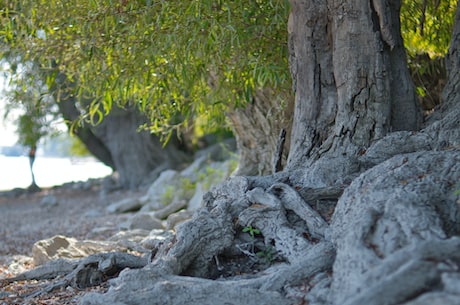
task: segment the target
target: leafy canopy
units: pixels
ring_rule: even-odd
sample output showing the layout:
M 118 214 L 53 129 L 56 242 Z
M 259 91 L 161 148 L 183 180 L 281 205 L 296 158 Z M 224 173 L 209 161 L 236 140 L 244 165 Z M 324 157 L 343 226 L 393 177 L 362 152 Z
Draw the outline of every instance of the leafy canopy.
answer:
M 440 103 L 443 86 L 447 77 L 444 56 L 447 54 L 453 29 L 454 18 L 457 4 L 457 0 L 421 0 L 411 1 L 407 0 L 402 2 L 401 15 L 401 20 L 402 34 L 408 55 L 408 63 L 422 106 L 423 110 L 430 110 Z
M 238 107 L 251 100 L 254 89 L 265 87 L 286 91 L 290 90 L 288 70 L 286 29 L 289 9 L 287 0 L 256 0 L 252 1 L 194 0 L 187 1 L 141 0 L 135 1 L 119 0 L 4 0 L 0 12 L 1 23 L 0 38 L 5 46 L 4 53 L 14 51 L 20 53 L 24 60 L 38 63 L 51 87 L 58 71 L 65 74 L 69 80 L 78 84 L 72 93 L 91 101 L 85 117 L 95 123 L 116 104 L 121 107 L 136 105 L 151 118 L 151 131 L 166 133 L 183 124 L 187 124 L 189 118 L 203 115 L 216 125 L 222 124 L 226 109 Z M 61 96 L 58 91 L 54 96 Z
M 57 132 L 53 124 L 58 116 L 58 110 L 52 98 L 47 93 L 46 87 L 36 75 L 29 65 L 19 64 L 14 70 L 17 72 L 13 74 L 5 73 L 2 76 L 12 84 L 17 84 L 17 86 L 9 87 L 1 93 L 6 95 L 6 100 L 5 111 L 2 118 L 7 121 L 11 121 L 17 117 L 16 124 L 16 129 L 19 136 L 18 143 L 24 146 L 31 147 L 36 147 L 40 139 L 45 136 L 52 135 Z M 8 65 L 3 63 L 2 66 L 4 70 Z
M 88 103 L 82 110 L 83 117 L 95 124 L 115 106 L 137 106 L 151 118 L 150 130 L 165 134 L 189 122 L 191 118 L 211 128 L 223 124 L 226 110 L 243 106 L 251 100 L 254 90 L 269 87 L 285 96 L 290 92 L 287 49 L 287 23 L 289 8 L 287 0 L 224 1 L 220 0 L 136 0 L 0 0 L 0 47 L 3 57 L 20 54 L 22 62 L 32 62 L 40 68 L 49 89 L 53 84 L 58 72 L 63 73 L 75 85 L 52 92 L 56 99 L 69 93 L 78 96 Z M 457 0 L 405 0 L 401 10 L 402 32 L 409 55 L 428 53 L 432 56 L 442 56 L 447 52 Z
M 427 54 L 432 58 L 445 56 L 448 50 L 453 28 L 454 18 L 458 0 L 406 0 L 402 2 L 401 15 L 401 22 L 402 34 L 408 54 L 412 57 L 418 54 Z

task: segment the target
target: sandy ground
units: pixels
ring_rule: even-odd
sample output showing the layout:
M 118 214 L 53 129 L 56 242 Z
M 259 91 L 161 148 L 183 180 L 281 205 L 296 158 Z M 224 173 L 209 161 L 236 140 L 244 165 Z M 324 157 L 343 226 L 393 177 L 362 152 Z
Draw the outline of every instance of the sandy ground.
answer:
M 64 187 L 47 189 L 31 194 L 25 194 L 12 198 L 0 193 L 0 305 L 13 304 L 76 304 L 79 295 L 84 292 L 74 290 L 69 288 L 64 291 L 57 291 L 37 300 L 23 300 L 20 295 L 27 293 L 28 289 L 33 289 L 34 283 L 22 282 L 7 285 L 1 282 L 2 278 L 9 277 L 25 270 L 33 267 L 32 252 L 32 246 L 36 241 L 58 235 L 62 235 L 79 239 L 103 240 L 116 231 L 119 225 L 128 219 L 129 215 L 110 215 L 104 210 L 108 205 L 127 197 L 139 195 L 128 191 L 117 191 L 104 195 L 97 186 L 90 189 L 83 190 L 70 187 Z M 103 227 L 107 230 L 97 230 Z M 53 198 L 57 199 L 53 204 Z M 100 286 L 94 289 L 102 289 Z

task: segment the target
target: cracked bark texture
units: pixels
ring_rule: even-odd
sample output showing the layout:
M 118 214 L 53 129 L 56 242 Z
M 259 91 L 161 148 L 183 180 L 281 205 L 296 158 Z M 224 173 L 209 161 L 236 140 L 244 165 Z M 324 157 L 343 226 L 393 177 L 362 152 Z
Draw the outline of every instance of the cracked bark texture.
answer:
M 292 124 L 293 101 L 290 96 L 278 96 L 272 90 L 266 89 L 260 89 L 255 92 L 252 102 L 247 104 L 244 108 L 234 109 L 230 111 L 228 117 L 232 123 L 232 127 L 235 135 L 240 156 L 238 168 L 235 172 L 236 175 L 267 175 L 272 173 L 273 163 L 273 159 L 276 152 L 280 131 L 285 129 L 289 137 Z M 288 155 L 289 139 L 286 143 L 282 143 L 285 147 L 284 152 L 280 157 L 280 167 L 284 167 Z
M 338 1 L 299 1 L 291 0 L 292 10 L 289 22 L 290 67 L 296 93 L 294 119 L 288 168 L 292 170 L 309 166 L 318 159 L 327 155 L 334 157 L 346 155 L 352 156 L 375 141 L 396 130 L 418 130 L 421 123 L 421 113 L 418 106 L 413 84 L 409 77 L 402 40 L 399 30 L 399 1 L 366 0 Z
M 364 304 L 367 297 L 379 295 L 378 290 L 386 294 L 384 303 L 393 304 L 404 301 L 426 289 L 427 283 L 434 287 L 440 282 L 440 277 L 443 272 L 454 272 L 454 266 L 445 266 L 444 271 L 439 265 L 446 261 L 459 262 L 458 252 L 448 247 L 444 249 L 447 238 L 460 234 L 460 208 L 454 199 L 455 185 L 460 179 L 460 154 L 458 150 L 448 151 L 420 152 L 395 156 L 366 172 L 354 181 L 347 189 L 339 201 L 333 217 L 331 228 L 331 239 L 337 247 L 337 257 L 334 264 L 334 276 L 332 286 L 333 304 L 338 304 L 340 300 L 356 300 L 349 304 Z M 456 236 L 453 240 L 457 248 L 460 240 Z M 368 293 L 366 297 L 360 296 L 363 292 Z M 377 289 L 369 294 L 369 289 Z M 404 283 L 410 279 L 410 285 Z M 425 250 L 433 253 L 424 254 Z

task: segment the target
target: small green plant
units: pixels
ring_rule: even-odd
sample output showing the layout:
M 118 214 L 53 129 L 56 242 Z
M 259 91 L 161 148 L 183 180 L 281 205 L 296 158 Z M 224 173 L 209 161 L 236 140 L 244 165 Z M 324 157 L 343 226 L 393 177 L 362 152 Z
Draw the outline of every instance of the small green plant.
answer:
M 275 248 L 271 246 L 267 246 L 263 251 L 260 251 L 256 253 L 257 256 L 262 259 L 266 261 L 265 262 L 270 264 L 274 262 L 275 261 L 277 257 L 277 253 Z
M 250 225 L 245 227 L 244 227 L 242 231 L 245 233 L 249 233 L 249 235 L 253 238 L 255 238 L 255 234 L 256 235 L 261 233 L 259 229 L 255 228 Z
M 203 191 L 208 191 L 213 186 L 217 183 L 224 180 L 228 174 L 226 169 L 218 169 L 214 168 L 210 165 L 207 165 L 202 171 L 198 169 L 196 171 L 196 179 L 188 177 L 180 177 L 178 182 L 177 180 L 172 184 L 165 187 L 161 195 L 160 199 L 162 204 L 166 205 L 170 204 L 174 199 L 183 199 L 188 200 L 194 196 L 198 183 L 200 183 Z
M 161 203 L 165 205 L 167 205 L 171 203 L 174 198 L 175 192 L 175 187 L 171 185 L 167 185 L 169 186 L 166 186 L 165 190 L 161 196 Z
M 230 163 L 230 170 L 218 168 L 214 168 L 210 162 L 209 162 L 207 166 L 203 169 L 197 171 L 197 175 L 196 182 L 199 182 L 206 191 L 211 189 L 211 187 L 222 181 L 233 171 L 232 167 L 236 168 L 237 164 Z
M 195 182 L 194 182 L 189 178 L 182 177 L 180 180 L 180 187 L 181 197 L 190 198 L 192 197 L 195 192 L 197 183 Z
M 459 181 L 456 185 L 454 192 L 454 195 L 460 195 L 460 183 Z
M 259 229 L 255 228 L 251 225 L 243 227 L 242 232 L 247 233 L 251 236 L 250 240 L 236 246 L 239 250 L 249 258 L 253 262 L 265 266 L 269 266 L 281 258 L 275 247 L 271 245 L 264 242 L 264 237 Z
M 236 157 L 232 157 L 234 158 L 231 158 L 229 162 L 230 162 L 229 167 L 229 173 L 233 173 L 237 168 L 239 164 L 239 159 Z M 236 155 L 235 153 L 234 155 Z

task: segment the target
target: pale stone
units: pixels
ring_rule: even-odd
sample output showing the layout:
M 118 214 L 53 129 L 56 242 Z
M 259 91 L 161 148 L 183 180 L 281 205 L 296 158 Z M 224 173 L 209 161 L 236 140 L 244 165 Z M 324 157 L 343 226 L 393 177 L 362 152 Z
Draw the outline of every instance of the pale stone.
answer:
M 119 251 L 126 250 L 125 248 L 119 247 L 116 243 L 108 242 L 85 240 L 86 241 L 79 241 L 74 238 L 57 235 L 51 238 L 38 241 L 33 246 L 32 251 L 33 259 L 36 266 L 41 265 L 51 260 L 54 260 L 60 258 L 68 258 L 72 259 L 85 257 L 89 255 L 97 253 L 117 250 Z
M 142 204 L 139 198 L 133 197 L 135 198 L 126 198 L 112 204 L 107 207 L 106 206 L 106 211 L 110 213 L 123 213 L 135 211 L 139 210 L 142 206 Z
M 150 230 L 157 229 L 163 229 L 163 225 L 161 221 L 155 217 L 154 213 L 137 213 L 129 220 L 130 224 L 129 225 L 129 230 L 138 229 Z

